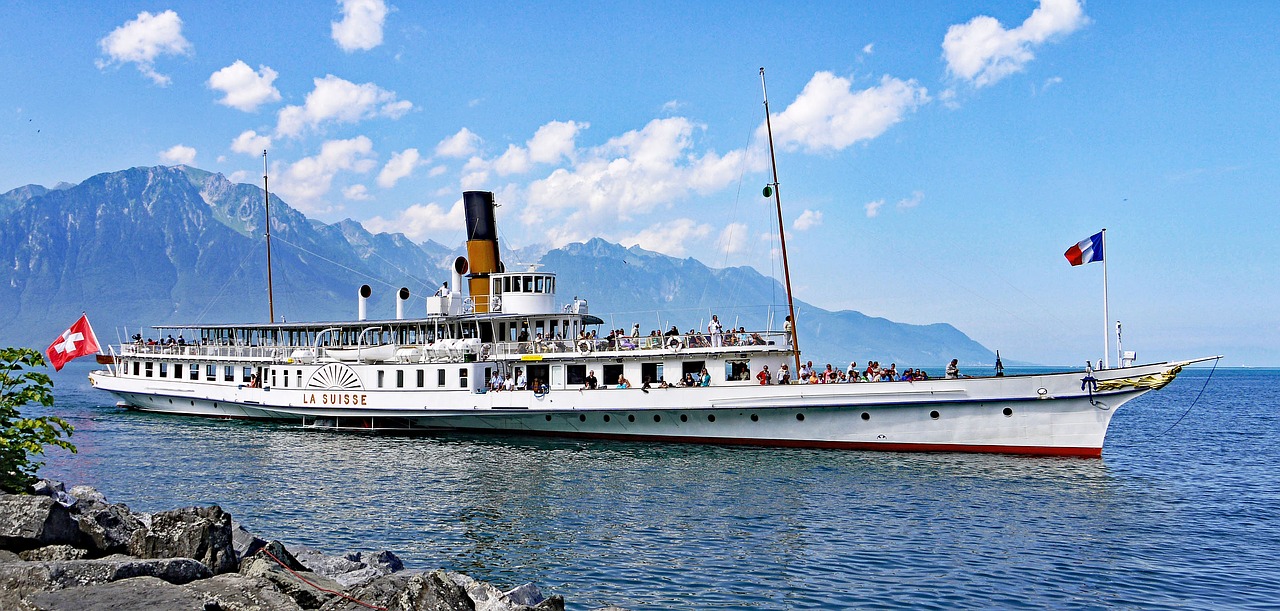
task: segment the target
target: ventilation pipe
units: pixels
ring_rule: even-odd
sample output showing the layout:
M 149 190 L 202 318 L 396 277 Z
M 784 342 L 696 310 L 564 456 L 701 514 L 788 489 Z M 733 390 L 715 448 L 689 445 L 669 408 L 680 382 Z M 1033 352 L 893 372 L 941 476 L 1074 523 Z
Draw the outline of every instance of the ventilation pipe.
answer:
M 462 275 L 467 273 L 469 269 L 468 260 L 464 257 L 460 256 L 455 259 L 452 270 L 452 291 L 458 294 L 461 299 L 462 292 Z
M 490 311 L 490 274 L 500 272 L 500 258 L 496 231 L 494 193 L 484 191 L 468 191 L 463 193 L 463 202 L 467 228 L 467 240 L 466 245 L 471 274 L 468 275 L 469 285 L 469 293 L 473 300 L 476 313 L 486 313 Z
M 360 286 L 358 293 L 358 320 L 362 321 L 366 320 L 367 304 L 367 299 L 372 295 L 372 288 L 366 284 Z
M 410 290 L 406 287 L 401 287 L 397 293 L 396 310 L 396 319 L 401 321 L 404 317 L 404 306 L 410 296 Z

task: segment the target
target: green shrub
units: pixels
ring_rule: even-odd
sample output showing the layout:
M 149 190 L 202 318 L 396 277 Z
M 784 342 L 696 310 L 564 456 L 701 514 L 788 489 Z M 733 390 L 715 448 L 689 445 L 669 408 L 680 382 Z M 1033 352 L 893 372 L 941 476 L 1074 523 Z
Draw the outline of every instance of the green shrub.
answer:
M 0 348 L 0 490 L 12 493 L 28 492 L 37 479 L 36 473 L 43 463 L 33 461 L 31 457 L 43 455 L 48 444 L 76 452 L 75 446 L 63 438 L 72 435 L 73 427 L 61 418 L 54 416 L 43 416 L 35 418 L 24 418 L 18 409 L 25 405 L 35 404 L 53 406 L 52 381 L 48 375 L 34 369 L 46 367 L 44 355 L 36 350 L 25 348 Z

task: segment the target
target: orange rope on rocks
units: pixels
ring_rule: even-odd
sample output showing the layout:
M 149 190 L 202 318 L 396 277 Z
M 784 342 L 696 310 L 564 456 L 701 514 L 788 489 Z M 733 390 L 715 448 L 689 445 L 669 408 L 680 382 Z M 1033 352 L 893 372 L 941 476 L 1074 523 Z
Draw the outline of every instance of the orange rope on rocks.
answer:
M 284 563 L 267 549 L 264 548 L 260 550 L 287 571 L 304 583 L 322 592 L 332 594 L 355 603 L 364 607 L 378 611 L 389 611 L 384 607 L 380 607 L 357 599 L 339 591 L 330 590 L 320 586 L 308 580 L 300 575 Z

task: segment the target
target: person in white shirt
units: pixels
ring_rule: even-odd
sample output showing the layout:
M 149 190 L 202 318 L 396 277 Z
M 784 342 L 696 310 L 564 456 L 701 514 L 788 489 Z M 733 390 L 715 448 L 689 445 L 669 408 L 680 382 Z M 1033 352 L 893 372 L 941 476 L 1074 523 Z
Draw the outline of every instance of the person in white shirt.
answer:
M 717 315 L 713 315 L 708 326 L 708 332 L 711 336 L 712 340 L 712 345 L 715 347 L 719 347 L 723 346 L 723 334 L 722 336 L 723 327 L 719 320 Z

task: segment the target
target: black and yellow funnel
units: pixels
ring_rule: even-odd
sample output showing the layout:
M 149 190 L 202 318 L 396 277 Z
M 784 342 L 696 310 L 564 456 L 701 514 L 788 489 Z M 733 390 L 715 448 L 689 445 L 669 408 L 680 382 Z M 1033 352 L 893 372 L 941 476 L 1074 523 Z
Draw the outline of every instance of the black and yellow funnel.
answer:
M 490 311 L 490 274 L 501 271 L 501 266 L 496 229 L 494 193 L 485 191 L 468 191 L 463 193 L 463 202 L 466 221 L 467 240 L 466 245 L 470 272 L 467 276 L 469 293 L 473 300 L 475 313 L 486 313 Z

